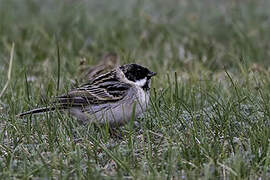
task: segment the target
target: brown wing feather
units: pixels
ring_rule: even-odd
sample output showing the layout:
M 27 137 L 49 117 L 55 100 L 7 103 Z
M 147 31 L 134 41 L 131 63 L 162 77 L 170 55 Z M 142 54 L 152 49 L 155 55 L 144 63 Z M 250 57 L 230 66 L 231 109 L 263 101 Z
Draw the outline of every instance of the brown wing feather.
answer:
M 60 96 L 56 98 L 55 104 L 59 104 L 62 106 L 72 107 L 73 106 L 85 106 L 93 104 L 94 105 L 98 104 L 102 104 L 110 102 L 115 102 L 121 100 L 127 93 L 127 91 L 130 87 L 130 85 L 114 80 L 107 79 L 107 82 L 106 80 L 102 82 L 96 83 L 95 82 L 96 85 L 91 84 L 87 84 L 71 91 L 67 94 Z
M 43 113 L 41 112 L 53 111 L 56 109 L 60 109 L 60 110 L 78 106 L 83 107 L 91 105 L 96 106 L 96 107 L 100 105 L 102 106 L 110 102 L 114 102 L 118 101 L 122 99 L 126 96 L 128 91 L 131 86 L 128 84 L 121 82 L 116 75 L 116 71 L 115 70 L 97 77 L 93 79 L 89 82 L 76 89 L 72 90 L 66 94 L 56 97 L 51 107 L 40 108 L 32 110 L 20 114 L 17 116 L 21 117 L 28 114 Z

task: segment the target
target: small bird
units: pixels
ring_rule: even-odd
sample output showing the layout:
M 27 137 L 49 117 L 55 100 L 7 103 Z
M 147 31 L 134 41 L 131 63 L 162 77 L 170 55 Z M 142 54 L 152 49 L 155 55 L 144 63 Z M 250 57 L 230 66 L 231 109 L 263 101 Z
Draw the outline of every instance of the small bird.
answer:
M 151 71 L 147 68 L 137 64 L 127 64 L 116 68 L 109 72 L 92 79 L 88 83 L 84 84 L 77 88 L 71 90 L 66 94 L 56 97 L 51 107 L 44 107 L 28 111 L 17 115 L 19 117 L 29 114 L 39 113 L 57 110 L 61 112 L 67 112 L 76 117 L 82 123 L 95 122 L 101 124 L 108 123 L 110 127 L 114 127 L 123 125 L 129 121 L 134 114 L 135 119 L 143 113 L 147 108 L 149 102 L 151 78 L 157 73 Z

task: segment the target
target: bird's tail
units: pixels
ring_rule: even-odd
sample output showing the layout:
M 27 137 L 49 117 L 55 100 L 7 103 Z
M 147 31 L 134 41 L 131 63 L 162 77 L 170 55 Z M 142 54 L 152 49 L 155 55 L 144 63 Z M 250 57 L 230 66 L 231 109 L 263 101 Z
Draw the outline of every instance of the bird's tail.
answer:
M 18 117 L 22 117 L 26 115 L 32 114 L 36 114 L 40 113 L 53 111 L 60 108 L 55 107 L 42 107 L 40 108 L 35 109 L 20 113 L 21 114 L 15 115 Z

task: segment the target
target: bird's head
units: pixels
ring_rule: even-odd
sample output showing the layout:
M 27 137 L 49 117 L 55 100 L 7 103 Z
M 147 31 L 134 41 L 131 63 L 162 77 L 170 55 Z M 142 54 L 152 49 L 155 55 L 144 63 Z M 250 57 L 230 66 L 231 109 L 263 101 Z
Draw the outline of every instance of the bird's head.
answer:
M 152 77 L 156 75 L 156 73 L 151 71 L 147 68 L 137 64 L 127 64 L 120 67 L 120 68 L 124 74 L 126 78 L 130 81 L 134 83 L 138 86 L 144 89 L 145 90 L 149 90 L 150 88 L 150 82 Z

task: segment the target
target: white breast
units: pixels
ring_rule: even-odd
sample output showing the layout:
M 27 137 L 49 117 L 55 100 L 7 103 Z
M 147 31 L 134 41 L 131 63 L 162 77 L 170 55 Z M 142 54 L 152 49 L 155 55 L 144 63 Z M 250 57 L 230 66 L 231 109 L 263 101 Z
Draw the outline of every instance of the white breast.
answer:
M 145 92 L 142 88 L 138 87 L 137 88 L 137 93 L 138 91 L 137 96 L 138 102 L 141 109 L 143 111 L 146 109 L 149 102 L 149 92 Z

